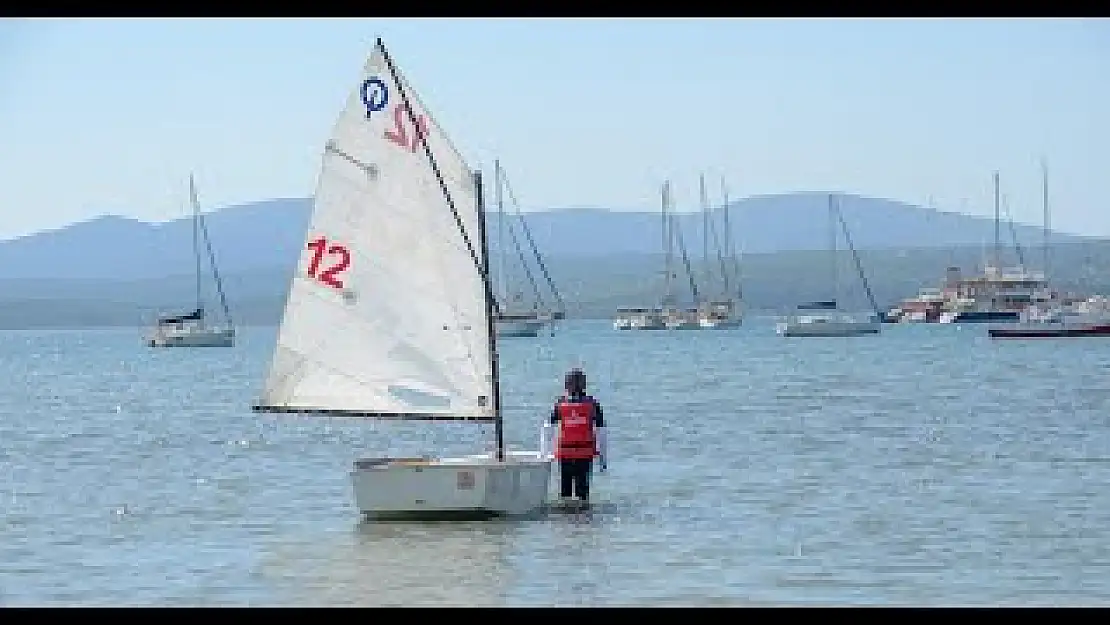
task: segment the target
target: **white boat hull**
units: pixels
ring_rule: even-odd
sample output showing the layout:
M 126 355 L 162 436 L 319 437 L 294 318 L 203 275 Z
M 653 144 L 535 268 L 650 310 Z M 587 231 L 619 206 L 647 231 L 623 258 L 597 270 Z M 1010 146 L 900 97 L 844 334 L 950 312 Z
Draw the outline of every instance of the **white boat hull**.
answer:
M 234 328 L 223 328 L 213 327 L 197 328 L 193 328 L 177 330 L 173 329 L 157 329 L 146 338 L 148 347 L 234 347 L 235 333 Z
M 665 328 L 672 330 L 688 330 L 699 329 L 702 327 L 697 321 L 682 320 L 668 321 Z
M 696 320 L 684 319 L 666 319 L 656 316 L 642 316 L 631 318 L 618 318 L 612 323 L 615 330 L 674 330 L 697 329 L 724 329 L 740 327 L 743 321 L 738 317 L 726 319 L 701 318 Z
M 541 452 L 506 451 L 505 462 L 497 462 L 492 453 L 454 458 L 426 459 L 366 459 L 357 461 L 351 474 L 356 506 L 364 517 L 381 520 L 396 519 L 479 518 L 505 516 L 526 516 L 541 511 L 547 503 L 551 470 L 551 458 Z
M 738 310 L 735 301 L 723 301 L 721 302 L 709 302 L 701 304 L 696 313 L 696 320 L 699 327 L 705 329 L 727 329 L 741 327 L 743 314 Z
M 720 319 L 704 318 L 699 319 L 700 328 L 711 329 L 724 329 L 737 328 L 742 326 L 742 319 L 737 317 L 725 319 Z
M 660 315 L 645 314 L 631 317 L 618 326 L 619 329 L 636 330 L 660 330 L 667 329 L 663 319 Z
M 779 335 L 786 337 L 834 337 L 868 335 L 880 333 L 881 323 L 876 320 L 809 320 L 807 321 L 792 321 L 777 323 L 776 330 Z

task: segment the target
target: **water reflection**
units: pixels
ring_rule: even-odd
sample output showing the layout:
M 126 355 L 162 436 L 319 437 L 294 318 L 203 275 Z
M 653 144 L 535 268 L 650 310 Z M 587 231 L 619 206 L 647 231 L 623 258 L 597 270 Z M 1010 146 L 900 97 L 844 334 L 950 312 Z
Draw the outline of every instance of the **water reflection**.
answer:
M 512 549 L 515 524 L 482 522 L 386 523 L 360 522 L 352 531 L 313 553 L 289 554 L 289 558 L 273 558 L 265 576 L 280 586 L 294 586 L 280 589 L 276 596 L 288 597 L 291 604 L 321 606 L 450 606 L 499 605 L 507 581 L 513 578 L 511 563 L 505 555 Z

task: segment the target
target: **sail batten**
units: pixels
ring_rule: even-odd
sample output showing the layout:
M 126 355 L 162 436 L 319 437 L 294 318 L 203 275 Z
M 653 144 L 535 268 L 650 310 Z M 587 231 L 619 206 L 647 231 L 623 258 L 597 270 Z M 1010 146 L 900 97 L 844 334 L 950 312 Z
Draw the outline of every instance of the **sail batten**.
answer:
M 355 416 L 384 419 L 494 421 L 494 389 L 487 322 L 486 278 L 479 268 L 486 252 L 469 241 L 478 230 L 478 190 L 471 170 L 378 43 L 324 145 L 312 216 L 278 331 L 277 344 L 256 411 Z

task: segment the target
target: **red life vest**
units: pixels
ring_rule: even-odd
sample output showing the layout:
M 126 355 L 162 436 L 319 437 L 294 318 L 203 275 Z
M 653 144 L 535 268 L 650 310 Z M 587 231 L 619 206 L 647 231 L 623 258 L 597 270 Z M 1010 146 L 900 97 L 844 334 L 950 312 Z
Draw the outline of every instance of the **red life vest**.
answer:
M 584 459 L 591 459 L 597 454 L 594 421 L 594 406 L 590 397 L 584 397 L 578 401 L 571 401 L 564 397 L 556 404 L 556 409 L 559 420 L 558 440 L 555 452 L 556 458 L 561 460 Z

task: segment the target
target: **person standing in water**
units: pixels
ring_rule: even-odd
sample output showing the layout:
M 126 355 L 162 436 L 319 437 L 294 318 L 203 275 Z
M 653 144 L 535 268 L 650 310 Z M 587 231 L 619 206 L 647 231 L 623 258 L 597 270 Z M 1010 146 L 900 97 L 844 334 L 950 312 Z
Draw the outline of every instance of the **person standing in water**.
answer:
M 582 503 L 588 502 L 594 457 L 598 457 L 602 473 L 607 469 L 605 426 L 602 407 L 596 399 L 586 394 L 586 376 L 580 368 L 573 368 L 565 375 L 564 386 L 566 394 L 555 403 L 549 422 L 558 429 L 554 443 L 555 458 L 559 461 L 560 479 L 560 494 L 563 499 L 575 497 Z

